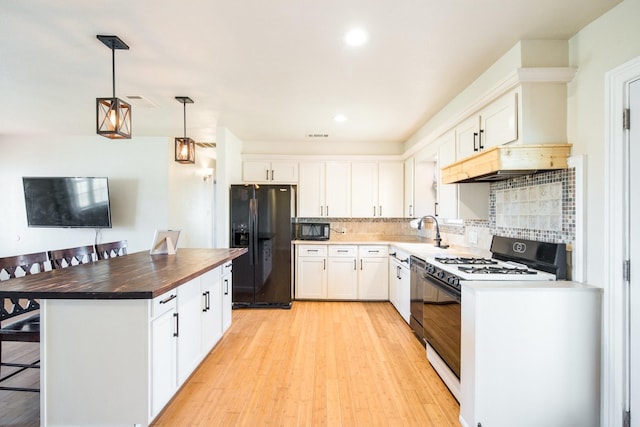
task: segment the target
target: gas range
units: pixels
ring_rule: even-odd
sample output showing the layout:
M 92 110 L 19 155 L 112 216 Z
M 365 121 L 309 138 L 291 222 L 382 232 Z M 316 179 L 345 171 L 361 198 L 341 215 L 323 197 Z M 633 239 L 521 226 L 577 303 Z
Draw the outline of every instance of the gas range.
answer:
M 471 255 L 439 255 L 426 258 L 425 273 L 459 291 L 461 287 L 460 281 L 547 281 L 566 279 L 566 248 L 564 244 L 549 243 L 528 240 L 494 236 L 491 247 L 492 258 L 475 257 Z
M 495 259 L 481 258 L 477 258 L 465 256 L 449 258 L 439 257 L 427 258 L 426 272 L 459 289 L 459 281 L 465 280 L 474 281 L 490 281 L 529 280 L 531 281 L 550 280 L 556 280 L 556 275 L 551 273 L 531 268 L 524 264 L 511 261 L 502 261 Z

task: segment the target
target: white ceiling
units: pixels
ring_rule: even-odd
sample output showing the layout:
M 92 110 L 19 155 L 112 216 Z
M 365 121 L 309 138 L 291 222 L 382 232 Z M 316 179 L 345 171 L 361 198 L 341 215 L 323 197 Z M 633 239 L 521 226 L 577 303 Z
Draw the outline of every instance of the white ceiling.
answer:
M 132 101 L 134 136 L 181 136 L 183 132 L 183 107 L 174 96 L 189 96 L 196 102 L 187 106 L 187 135 L 201 142 L 215 142 L 215 127 L 222 124 L 245 141 L 303 142 L 307 133 L 327 133 L 333 141 L 384 143 L 401 143 L 520 39 L 567 39 L 621 0 L 269 0 L 88 0 L 0 0 L 0 134 L 57 133 L 68 135 L 95 135 L 95 97 L 111 97 L 111 51 L 96 38 L 97 34 L 118 35 L 131 49 L 116 51 L 116 96 L 128 101 L 128 96 L 142 96 L 147 102 Z M 353 26 L 362 26 L 369 34 L 369 43 L 357 49 L 343 44 L 344 33 Z M 335 123 L 332 118 L 340 112 L 349 118 L 345 123 Z

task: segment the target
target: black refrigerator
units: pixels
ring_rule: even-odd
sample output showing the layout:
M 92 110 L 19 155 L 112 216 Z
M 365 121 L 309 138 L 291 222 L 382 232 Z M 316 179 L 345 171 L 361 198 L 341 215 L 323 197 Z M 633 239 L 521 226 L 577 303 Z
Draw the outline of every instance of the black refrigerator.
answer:
M 295 187 L 290 185 L 231 185 L 230 200 L 231 248 L 245 247 L 249 249 L 247 253 L 233 260 L 232 298 L 233 308 L 277 307 L 290 309 L 292 300 L 291 271 L 291 254 L 292 218 L 295 214 Z

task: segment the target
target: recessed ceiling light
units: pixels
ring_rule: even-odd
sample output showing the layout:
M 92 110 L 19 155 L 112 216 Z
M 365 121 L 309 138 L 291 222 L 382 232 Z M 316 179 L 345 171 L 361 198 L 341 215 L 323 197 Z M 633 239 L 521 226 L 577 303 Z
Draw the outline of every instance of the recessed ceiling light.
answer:
M 351 46 L 360 46 L 364 44 L 368 39 L 368 35 L 363 29 L 359 28 L 354 28 L 346 33 L 344 41 Z
M 347 121 L 347 117 L 343 114 L 336 114 L 338 115 L 334 116 L 334 121 L 340 123 Z

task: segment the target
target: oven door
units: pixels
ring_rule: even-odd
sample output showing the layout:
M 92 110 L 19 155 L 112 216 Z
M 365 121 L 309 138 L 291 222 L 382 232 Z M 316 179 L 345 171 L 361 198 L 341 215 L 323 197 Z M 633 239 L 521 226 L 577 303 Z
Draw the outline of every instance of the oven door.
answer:
M 456 376 L 460 378 L 461 319 L 461 296 L 459 291 L 448 286 L 432 276 L 426 275 L 424 282 L 423 328 L 426 341 L 438 354 Z
M 411 256 L 410 261 L 410 326 L 420 343 L 425 347 L 423 325 L 423 312 L 424 276 L 426 275 L 425 266 L 425 261 L 417 257 Z

